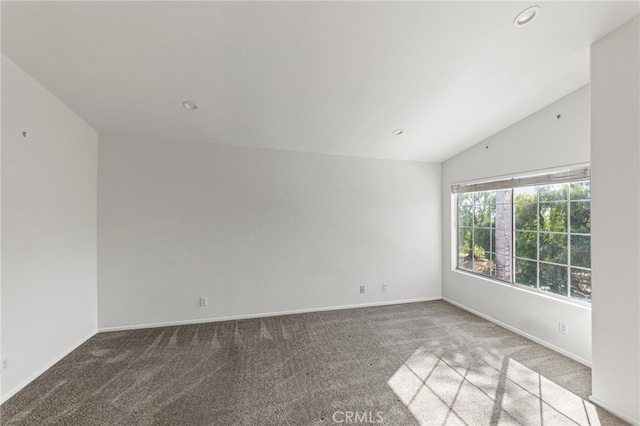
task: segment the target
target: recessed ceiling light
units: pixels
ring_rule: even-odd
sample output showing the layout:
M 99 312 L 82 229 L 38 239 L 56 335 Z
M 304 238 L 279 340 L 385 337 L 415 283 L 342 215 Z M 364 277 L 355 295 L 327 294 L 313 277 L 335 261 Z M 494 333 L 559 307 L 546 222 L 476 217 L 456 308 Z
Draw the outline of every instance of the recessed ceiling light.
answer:
M 533 6 L 524 10 L 518 14 L 512 24 L 516 27 L 520 27 L 524 26 L 533 21 L 537 14 L 540 10 L 540 6 Z
M 183 102 L 183 106 L 187 109 L 192 110 L 194 110 L 198 108 L 196 104 L 193 102 L 188 100 Z
M 403 130 L 401 129 L 397 129 L 393 130 L 392 134 L 396 135 L 400 135 L 403 134 Z

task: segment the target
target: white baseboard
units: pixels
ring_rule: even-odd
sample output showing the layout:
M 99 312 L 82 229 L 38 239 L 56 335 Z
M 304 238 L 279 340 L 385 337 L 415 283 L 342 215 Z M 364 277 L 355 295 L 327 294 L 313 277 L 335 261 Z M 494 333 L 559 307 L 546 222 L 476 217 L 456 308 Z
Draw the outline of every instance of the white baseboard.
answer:
M 626 414 L 622 413 L 608 405 L 591 395 L 589 396 L 589 400 L 598 406 L 604 409 L 632 425 L 636 426 L 640 426 L 640 419 L 635 419 Z
M 138 329 L 152 328 L 216 322 L 268 317 L 327 311 L 369 307 L 421 302 L 437 300 L 441 300 L 441 297 L 429 297 L 423 298 L 378 302 L 359 304 L 312 308 L 274 312 L 239 315 L 222 317 L 175 321 L 156 323 L 149 323 L 133 325 L 98 328 L 100 332 L 122 331 Z
M 475 310 L 459 303 L 444 297 L 441 299 L 443 300 L 480 317 L 498 325 L 524 337 L 550 349 L 551 349 L 580 363 L 586 366 L 590 367 L 592 366 L 591 362 L 543 340 L 527 333 L 519 329 Z
M 33 381 L 47 370 L 72 352 L 92 337 L 98 333 L 98 330 L 94 330 L 79 340 L 64 352 L 48 362 L 42 367 L 9 391 L 5 393 L 3 391 L 0 401 L 0 405 L 4 403 Z

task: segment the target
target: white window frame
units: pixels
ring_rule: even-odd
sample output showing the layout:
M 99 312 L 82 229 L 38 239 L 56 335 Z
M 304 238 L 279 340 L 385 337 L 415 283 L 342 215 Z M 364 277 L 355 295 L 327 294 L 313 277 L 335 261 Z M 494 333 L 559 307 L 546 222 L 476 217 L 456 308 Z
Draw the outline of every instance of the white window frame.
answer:
M 459 236 L 458 219 L 458 193 L 489 191 L 503 189 L 512 189 L 521 187 L 578 182 L 591 179 L 590 166 L 587 162 L 573 165 L 551 169 L 541 170 L 514 175 L 500 176 L 479 180 L 456 183 L 451 185 L 452 227 L 451 240 L 452 270 L 456 272 L 470 275 L 478 278 L 529 291 L 535 294 L 551 297 L 564 301 L 591 307 L 591 302 L 572 297 L 570 287 L 567 295 L 558 294 L 540 289 L 540 274 L 538 270 L 536 287 L 516 283 L 515 274 L 516 253 L 515 246 L 516 235 L 515 200 L 511 200 L 512 209 L 511 228 L 511 281 L 505 281 L 493 276 L 482 274 L 458 267 Z M 583 268 L 571 265 L 571 234 L 571 223 L 567 222 L 567 265 L 562 265 L 567 267 L 568 281 L 570 283 L 572 268 L 585 269 L 591 270 L 591 268 Z M 538 242 L 537 269 L 540 267 L 540 247 Z M 540 226 L 538 222 L 535 238 L 540 239 Z M 570 222 L 570 214 L 571 200 L 568 199 L 568 219 Z M 535 202 L 539 206 L 539 199 Z

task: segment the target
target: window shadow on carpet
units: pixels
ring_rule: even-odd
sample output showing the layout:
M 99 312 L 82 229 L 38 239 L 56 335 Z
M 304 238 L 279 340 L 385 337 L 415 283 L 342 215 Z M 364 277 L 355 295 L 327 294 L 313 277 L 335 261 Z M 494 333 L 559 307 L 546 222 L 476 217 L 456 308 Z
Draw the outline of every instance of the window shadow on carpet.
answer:
M 602 425 L 597 408 L 593 404 L 532 370 L 509 356 L 502 356 L 486 351 L 459 349 L 438 354 L 423 346 L 415 351 L 387 382 L 390 387 L 419 423 L 425 425 L 461 424 L 474 425 L 486 424 L 587 425 Z

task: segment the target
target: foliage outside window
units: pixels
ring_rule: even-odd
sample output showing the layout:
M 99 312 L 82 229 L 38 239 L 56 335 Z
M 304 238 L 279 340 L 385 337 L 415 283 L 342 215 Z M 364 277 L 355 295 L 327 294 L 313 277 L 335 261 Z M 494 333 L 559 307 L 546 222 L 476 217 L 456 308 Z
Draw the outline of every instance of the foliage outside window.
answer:
M 590 302 L 591 298 L 591 275 L 590 252 L 591 229 L 590 212 L 590 180 L 583 180 L 556 184 L 521 186 L 511 188 L 457 193 L 457 268 L 550 293 Z

